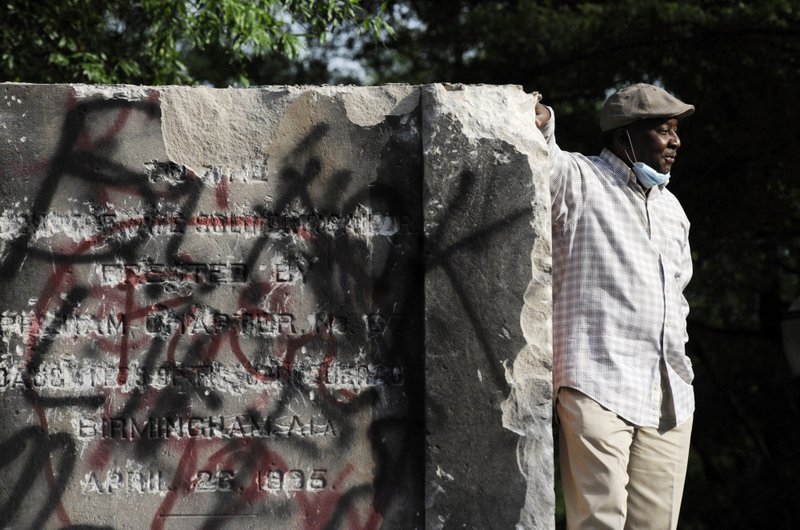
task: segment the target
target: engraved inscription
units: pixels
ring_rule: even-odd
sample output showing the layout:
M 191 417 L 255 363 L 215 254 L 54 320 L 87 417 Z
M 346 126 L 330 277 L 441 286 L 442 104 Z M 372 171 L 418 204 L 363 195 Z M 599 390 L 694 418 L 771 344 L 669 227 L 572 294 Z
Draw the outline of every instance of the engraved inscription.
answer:
M 176 234 L 185 234 L 188 230 L 204 234 L 236 234 L 244 237 L 281 236 L 293 234 L 304 239 L 317 236 L 390 236 L 410 234 L 409 227 L 410 221 L 407 216 L 396 217 L 374 212 L 362 206 L 352 214 L 343 215 L 295 211 L 277 212 L 200 212 L 188 217 L 178 212 L 122 210 L 111 211 L 99 208 L 89 213 L 79 211 L 36 213 L 6 209 L 0 215 L 0 241 L 12 240 L 22 236 L 31 236 L 32 240 L 66 237 L 75 241 L 90 241 L 99 245 L 110 242 Z
M 258 491 L 271 493 L 286 492 L 320 492 L 328 487 L 327 468 L 297 469 L 284 470 L 275 468 L 261 469 L 254 474 L 254 482 L 248 486 L 238 483 L 239 472 L 233 469 L 200 469 L 182 483 L 170 485 L 165 470 L 144 469 L 136 470 L 115 468 L 104 471 L 89 471 L 81 480 L 82 493 L 106 495 L 121 494 L 153 494 L 162 495 L 173 489 L 181 488 L 188 493 L 230 493 L 241 491 L 245 487 L 253 487 Z
M 53 312 L 38 313 L 31 311 L 4 311 L 0 317 L 0 332 L 4 338 L 15 336 L 26 337 L 33 335 L 42 338 L 49 338 L 59 336 L 72 338 L 83 337 L 112 337 L 127 334 L 128 329 L 126 315 L 122 313 L 116 313 L 103 316 L 77 313 L 63 314 L 57 314 Z
M 177 312 L 162 306 L 156 306 L 156 311 L 148 315 L 146 319 L 146 332 L 150 334 L 156 334 L 164 336 L 179 335 L 194 335 L 198 334 L 213 335 L 232 331 L 241 336 L 258 338 L 263 337 L 275 337 L 281 335 L 295 335 L 299 333 L 295 315 L 288 313 L 274 313 L 262 311 L 241 310 L 234 314 L 223 313 L 212 308 L 201 306 L 194 306 L 183 312 Z
M 268 492 L 293 491 L 319 491 L 327 487 L 327 481 L 326 477 L 327 469 L 314 469 L 307 475 L 303 470 L 293 469 L 285 471 L 278 469 L 271 469 L 267 470 L 259 470 L 257 477 L 258 490 Z
M 133 264 L 102 264 L 101 269 L 101 278 L 104 285 L 119 286 L 117 285 L 161 284 L 167 282 L 185 282 L 197 284 L 210 284 L 215 285 L 233 283 L 245 283 L 248 278 L 247 266 L 242 263 L 188 263 L 168 265 L 146 261 Z
M 333 118 L 340 113 L 318 97 L 294 107 L 295 91 L 254 90 L 242 94 L 249 107 L 234 109 L 242 98 L 232 91 L 204 91 L 200 108 L 190 93 L 171 89 L 75 86 L 57 90 L 59 95 L 33 99 L 12 125 L 47 129 L 30 142 L 18 141 L 0 204 L 0 255 L 4 273 L 0 322 L 0 400 L 4 405 L 7 486 L 0 493 L 9 498 L 0 527 L 206 528 L 217 527 L 321 528 L 340 525 L 401 527 L 386 514 L 416 513 L 416 469 L 407 464 L 421 440 L 412 420 L 421 413 L 417 379 L 406 372 L 424 347 L 421 179 L 417 110 L 368 127 L 317 122 L 315 107 Z
M 83 494 L 113 494 L 119 492 L 124 492 L 136 494 L 161 494 L 168 490 L 166 478 L 166 473 L 162 470 L 129 470 L 111 469 L 105 473 L 92 471 L 86 474 L 81 481 Z
M 404 383 L 404 368 L 374 364 L 359 364 L 334 361 L 329 363 L 300 358 L 290 368 L 275 358 L 263 362 L 253 363 L 248 371 L 240 364 L 214 362 L 206 365 L 164 365 L 148 367 L 133 361 L 128 367 L 122 367 L 110 361 L 85 364 L 74 361 L 45 361 L 35 369 L 6 361 L 0 362 L 0 393 L 10 389 L 71 390 L 113 389 L 127 392 L 147 388 L 161 389 L 165 387 L 211 389 L 221 393 L 240 393 L 280 384 L 296 384 L 312 388 L 345 389 L 356 391 L 360 389 L 386 385 L 399 386 Z M 119 374 L 124 376 L 121 384 Z
M 182 184 L 191 179 L 198 179 L 206 185 L 217 185 L 224 180 L 231 182 L 266 181 L 268 174 L 267 165 L 259 163 L 246 164 L 233 168 L 226 168 L 204 165 L 199 169 L 195 170 L 171 161 L 153 161 L 144 164 L 149 182 L 154 183 L 164 182 L 174 185 Z
M 233 483 L 234 479 L 234 472 L 230 470 L 208 471 L 198 471 L 192 480 L 188 490 L 203 493 L 218 492 L 229 493 L 234 491 Z
M 299 415 L 276 418 L 270 416 L 262 417 L 255 414 L 228 416 L 169 416 L 149 417 L 141 421 L 133 417 L 103 417 L 99 418 L 81 417 L 77 423 L 77 435 L 83 439 L 103 439 L 126 440 L 182 438 L 287 438 L 298 437 L 302 438 L 338 436 L 338 430 L 334 423 L 324 416 L 310 416 L 302 419 Z
M 255 309 L 242 309 L 234 313 L 227 313 L 205 305 L 195 304 L 178 311 L 161 304 L 151 306 L 144 320 L 144 331 L 151 335 L 159 335 L 166 338 L 174 334 L 183 335 L 214 335 L 231 332 L 243 337 L 260 338 L 313 333 L 326 336 L 341 336 L 358 331 L 365 332 L 369 338 L 378 338 L 384 334 L 392 321 L 398 322 L 403 316 L 396 314 L 385 316 L 379 314 L 359 315 L 334 314 L 321 312 L 302 317 L 289 312 L 272 312 Z M 76 310 L 66 313 L 5 310 L 0 316 L 0 335 L 5 340 L 11 337 L 63 338 L 98 337 L 115 337 L 129 334 L 131 328 L 138 329 L 139 325 L 131 326 L 125 313 L 86 314 Z M 247 273 L 243 264 L 241 268 L 235 265 L 226 265 L 227 273 L 221 267 L 207 276 L 209 283 L 234 283 Z M 137 275 L 128 275 L 124 265 L 118 266 L 104 266 L 104 273 L 110 282 L 133 283 L 138 282 Z M 159 283 L 152 278 L 145 283 Z M 200 276 L 195 276 L 193 280 L 200 280 Z

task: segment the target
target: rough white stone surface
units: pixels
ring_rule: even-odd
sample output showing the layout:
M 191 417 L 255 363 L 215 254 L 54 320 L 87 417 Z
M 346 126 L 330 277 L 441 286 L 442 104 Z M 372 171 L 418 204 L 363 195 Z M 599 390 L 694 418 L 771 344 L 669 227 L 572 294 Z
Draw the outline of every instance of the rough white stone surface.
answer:
M 189 167 L 200 174 L 204 166 L 217 166 L 228 172 L 239 170 L 248 163 L 264 160 L 267 147 L 273 140 L 280 119 L 291 101 L 288 89 L 270 87 L 246 89 L 216 89 L 201 87 L 165 87 L 161 93 L 162 128 L 167 154 L 172 161 Z

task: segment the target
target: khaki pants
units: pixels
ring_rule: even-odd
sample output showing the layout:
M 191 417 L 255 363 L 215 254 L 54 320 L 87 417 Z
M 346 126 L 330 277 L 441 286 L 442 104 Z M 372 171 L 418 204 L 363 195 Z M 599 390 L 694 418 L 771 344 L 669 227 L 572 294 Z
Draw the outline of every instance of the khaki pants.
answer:
M 634 426 L 580 392 L 570 388 L 561 388 L 558 393 L 556 410 L 560 421 L 559 441 L 561 473 L 567 514 L 568 530 L 579 529 L 651 530 L 676 529 L 687 468 L 692 418 L 668 431 L 660 432 L 654 428 Z

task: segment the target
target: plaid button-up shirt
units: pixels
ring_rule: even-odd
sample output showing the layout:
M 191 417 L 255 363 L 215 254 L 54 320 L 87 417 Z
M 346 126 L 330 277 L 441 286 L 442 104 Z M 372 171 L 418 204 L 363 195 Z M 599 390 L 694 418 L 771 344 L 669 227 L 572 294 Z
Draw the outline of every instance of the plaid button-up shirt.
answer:
M 554 116 L 542 129 L 550 149 L 553 247 L 553 302 L 554 392 L 562 386 L 574 388 L 593 398 L 602 405 L 637 426 L 667 427 L 684 422 L 694 411 L 693 372 L 689 358 L 685 355 L 687 303 L 682 293 L 693 273 L 688 240 L 689 222 L 676 197 L 663 186 L 653 187 L 647 196 L 629 166 L 608 150 L 591 157 L 561 151 L 554 140 Z

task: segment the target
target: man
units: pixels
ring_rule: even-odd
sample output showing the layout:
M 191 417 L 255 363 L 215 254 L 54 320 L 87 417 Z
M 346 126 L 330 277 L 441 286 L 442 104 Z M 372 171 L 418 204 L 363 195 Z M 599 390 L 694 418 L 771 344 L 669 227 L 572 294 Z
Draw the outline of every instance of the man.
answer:
M 689 223 L 677 199 L 666 188 L 680 145 L 678 122 L 694 112 L 694 108 L 653 85 L 635 84 L 608 97 L 599 116 L 605 149 L 596 157 L 561 151 L 555 141 L 553 109 L 537 104 L 536 123 L 548 141 L 550 152 L 553 244 L 554 358 L 553 376 L 559 431 L 560 460 L 569 529 L 676 529 L 686 471 L 694 406 L 692 365 L 685 354 L 687 305 L 683 292 L 693 272 L 688 241 Z

